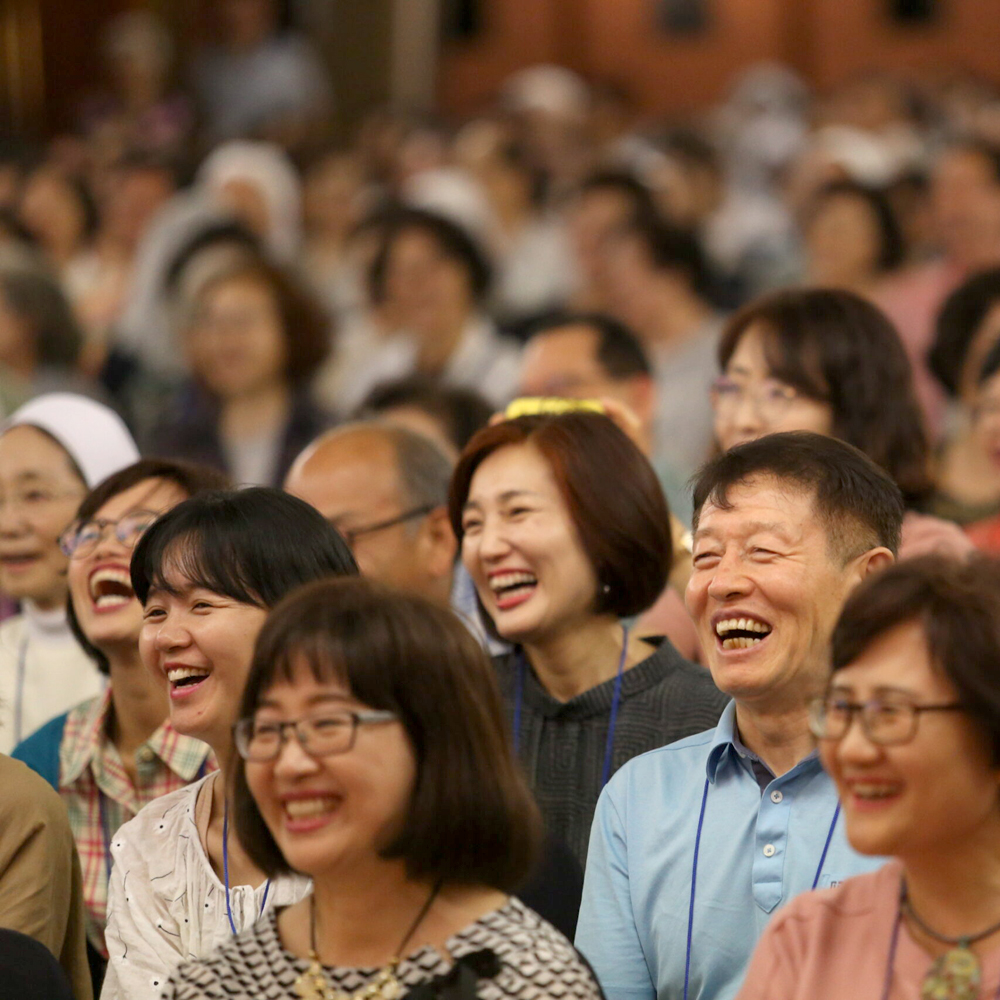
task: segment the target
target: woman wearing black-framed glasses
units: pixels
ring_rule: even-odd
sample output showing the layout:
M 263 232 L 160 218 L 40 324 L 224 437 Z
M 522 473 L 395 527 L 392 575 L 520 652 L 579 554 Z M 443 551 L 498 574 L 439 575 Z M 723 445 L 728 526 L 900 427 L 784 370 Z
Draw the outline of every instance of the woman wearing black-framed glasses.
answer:
M 858 852 L 893 858 L 879 871 L 850 879 L 834 889 L 808 893 L 789 904 L 769 926 L 756 951 L 739 1000 L 830 1000 L 853 997 L 959 1000 L 1000 996 L 1000 673 L 1000 562 L 977 558 L 965 563 L 930 555 L 902 563 L 858 588 L 846 605 L 832 639 L 833 674 L 826 693 L 812 704 L 811 724 L 824 765 L 837 783 L 849 841 Z

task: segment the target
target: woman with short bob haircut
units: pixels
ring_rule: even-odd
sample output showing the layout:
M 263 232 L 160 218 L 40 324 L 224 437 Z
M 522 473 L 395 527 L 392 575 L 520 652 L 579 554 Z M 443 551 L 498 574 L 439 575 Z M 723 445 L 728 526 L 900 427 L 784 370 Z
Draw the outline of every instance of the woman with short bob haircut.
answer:
M 429 984 L 431 997 L 447 983 L 458 982 L 461 996 L 601 996 L 595 979 L 564 937 L 510 894 L 528 875 L 540 843 L 539 815 L 512 753 L 494 677 L 479 645 L 455 616 L 424 599 L 362 579 L 320 581 L 298 590 L 275 609 L 261 631 L 235 731 L 239 753 L 235 789 L 237 831 L 254 863 L 273 876 L 295 871 L 313 876 L 313 895 L 284 911 L 274 912 L 206 959 L 179 967 L 164 996 L 174 998 L 244 995 L 277 1000 L 335 995 L 389 997 Z
M 859 586 L 846 603 L 831 640 L 833 673 L 826 694 L 813 704 L 811 724 L 824 766 L 836 782 L 851 845 L 860 853 L 893 858 L 879 870 L 847 880 L 835 888 L 799 895 L 770 923 L 753 957 L 739 1000 L 832 1000 L 844 997 L 895 997 L 988 998 L 1000 994 L 1000 673 L 1000 562 L 980 555 L 964 561 L 928 556 L 896 565 Z
M 575 412 L 559 415 L 527 416 L 503 422 L 476 433 L 461 456 L 450 487 L 449 510 L 464 564 L 475 584 L 480 603 L 499 636 L 515 646 L 515 651 L 494 661 L 513 728 L 515 748 L 525 764 L 550 834 L 563 839 L 583 863 L 598 795 L 612 773 L 634 755 L 714 726 L 726 701 L 704 670 L 683 659 L 667 639 L 639 638 L 620 622 L 644 612 L 663 592 L 671 565 L 672 545 L 667 504 L 652 467 L 634 443 L 604 414 Z
M 730 320 L 720 341 L 718 358 L 722 373 L 712 388 L 716 441 L 723 450 L 767 434 L 786 431 L 810 431 L 837 438 L 860 449 L 891 476 L 902 491 L 908 509 L 903 528 L 902 559 L 936 548 L 962 554 L 972 547 L 955 525 L 920 513 L 927 510 L 933 492 L 928 441 L 914 388 L 910 363 L 894 326 L 880 310 L 852 292 L 832 289 L 807 289 L 776 292 L 751 302 Z
M 268 879 L 229 833 L 232 816 L 232 777 L 237 755 L 231 738 L 258 634 L 270 609 L 297 586 L 329 576 L 356 575 L 357 567 L 344 540 L 311 505 L 270 487 L 250 489 L 208 493 L 180 503 L 156 521 L 137 542 L 131 564 L 132 586 L 144 610 L 138 648 L 142 661 L 168 695 L 170 724 L 178 733 L 201 740 L 212 748 L 220 770 L 146 806 L 111 839 L 114 864 L 109 889 L 107 940 L 109 968 L 102 996 L 107 1000 L 159 994 L 173 968 L 186 958 L 208 954 L 230 935 L 248 927 L 272 906 L 290 906 L 309 891 L 305 878 Z

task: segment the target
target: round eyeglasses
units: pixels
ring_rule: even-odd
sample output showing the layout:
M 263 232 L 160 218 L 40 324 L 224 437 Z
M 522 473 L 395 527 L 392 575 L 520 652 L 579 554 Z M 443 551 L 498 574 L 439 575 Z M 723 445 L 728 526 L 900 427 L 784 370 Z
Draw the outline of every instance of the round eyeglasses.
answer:
M 862 703 L 851 702 L 840 695 L 814 699 L 810 704 L 809 728 L 817 739 L 834 742 L 845 737 L 856 713 L 859 718 L 863 733 L 869 741 L 880 746 L 897 746 L 911 742 L 916 736 L 919 717 L 924 712 L 963 711 L 965 706 L 957 703 L 922 705 L 903 698 L 875 698 Z
M 126 548 L 132 549 L 142 535 L 160 515 L 156 512 L 142 510 L 131 512 L 118 520 L 96 519 L 73 523 L 60 537 L 60 548 L 69 558 L 79 558 L 85 556 L 94 550 L 108 528 L 113 528 L 116 539 Z
M 241 757 L 250 762 L 265 763 L 276 760 L 288 738 L 287 731 L 293 732 L 300 746 L 312 757 L 322 757 L 347 752 L 353 747 L 358 725 L 396 721 L 396 714 L 388 711 L 362 710 L 358 711 L 340 711 L 305 719 L 282 722 L 259 721 L 252 718 L 241 719 L 234 726 L 234 742 Z

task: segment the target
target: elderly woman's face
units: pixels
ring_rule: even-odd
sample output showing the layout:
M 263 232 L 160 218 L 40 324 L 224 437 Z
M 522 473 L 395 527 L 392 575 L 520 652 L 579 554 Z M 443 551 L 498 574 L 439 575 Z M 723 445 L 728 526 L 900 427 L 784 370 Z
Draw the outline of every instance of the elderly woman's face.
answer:
M 843 738 L 820 743 L 822 763 L 837 784 L 849 839 L 853 847 L 864 854 L 914 857 L 949 851 L 955 843 L 968 843 L 996 825 L 1000 799 L 1000 769 L 991 763 L 990 742 L 980 726 L 965 712 L 949 710 L 917 713 L 913 739 L 900 745 L 882 746 L 869 739 L 856 716 Z M 958 701 L 956 690 L 941 671 L 933 667 L 921 623 L 912 620 L 883 633 L 856 661 L 833 675 L 830 695 L 858 705 L 876 699 L 887 705 L 949 705 Z
M 833 433 L 833 409 L 829 403 L 803 396 L 792 386 L 773 376 L 765 352 L 765 333 L 753 323 L 741 336 L 721 378 L 716 383 L 712 392 L 715 435 L 721 449 L 725 451 L 735 446 L 772 433 L 795 431 L 809 431 L 829 436 Z
M 598 581 L 547 459 L 531 444 L 505 446 L 487 457 L 473 475 L 463 517 L 462 560 L 500 634 L 509 641 L 530 644 L 571 631 L 593 614 Z
M 351 744 L 341 752 L 313 757 L 286 729 L 287 740 L 274 762 L 262 763 L 246 762 L 246 781 L 267 826 L 290 866 L 315 878 L 357 871 L 377 860 L 377 852 L 391 842 L 404 819 L 417 777 L 417 762 L 404 727 L 396 721 L 357 724 Z M 279 681 L 263 694 L 253 719 L 260 726 L 308 719 L 319 726 L 343 722 L 344 712 L 371 710 L 337 682 L 318 682 L 304 663 L 294 668 L 291 681 Z

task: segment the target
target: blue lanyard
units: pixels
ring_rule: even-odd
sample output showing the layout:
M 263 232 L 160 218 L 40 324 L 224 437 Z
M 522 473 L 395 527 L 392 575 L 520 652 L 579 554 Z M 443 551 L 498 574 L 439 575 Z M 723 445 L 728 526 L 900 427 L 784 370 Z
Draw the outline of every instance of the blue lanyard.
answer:
M 692 954 L 692 944 L 698 863 L 703 826 L 710 781 L 706 778 L 701 805 L 694 849 L 687 933 L 683 1000 L 688 1000 L 690 970 Z M 833 816 L 811 888 L 816 889 L 820 879 L 834 831 L 840 815 L 840 807 L 839 802 Z
M 628 648 L 629 625 L 622 625 L 623 634 L 622 647 L 616 674 L 601 779 L 601 790 L 606 785 L 610 777 L 617 717 L 620 706 L 622 679 Z M 513 712 L 513 737 L 515 754 L 519 755 L 524 682 L 527 666 L 523 651 L 519 656 L 515 684 L 515 696 Z
M 225 884 L 227 915 L 233 936 L 238 933 L 235 924 L 231 907 L 230 890 L 228 871 L 228 800 L 224 805 L 223 853 L 224 880 Z M 269 878 L 265 884 L 265 889 L 260 910 L 259 917 L 263 915 L 265 909 L 271 881 Z

